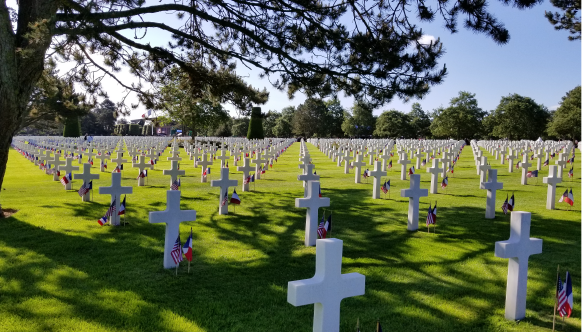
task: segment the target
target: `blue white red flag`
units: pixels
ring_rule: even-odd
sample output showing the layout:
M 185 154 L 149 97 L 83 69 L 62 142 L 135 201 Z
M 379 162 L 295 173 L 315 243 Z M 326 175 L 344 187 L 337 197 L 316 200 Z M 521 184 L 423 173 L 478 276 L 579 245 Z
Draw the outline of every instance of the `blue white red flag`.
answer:
M 191 227 L 191 232 L 189 237 L 188 238 L 185 242 L 182 248 L 183 253 L 186 257 L 186 258 L 190 263 L 192 260 L 192 252 L 193 254 L 192 247 L 193 238 L 192 233 L 192 229 Z

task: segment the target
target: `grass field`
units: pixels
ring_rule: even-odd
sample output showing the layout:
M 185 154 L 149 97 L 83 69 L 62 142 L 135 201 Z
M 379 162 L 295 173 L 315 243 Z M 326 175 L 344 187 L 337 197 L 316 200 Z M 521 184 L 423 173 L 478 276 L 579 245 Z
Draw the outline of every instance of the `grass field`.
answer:
M 294 143 L 250 193 L 237 190 L 243 203 L 226 216 L 218 215 L 218 189 L 200 181 L 200 170 L 184 159 L 181 164 L 187 175 L 182 178 L 182 209 L 197 210 L 197 220 L 180 224 L 182 242 L 193 229 L 194 258 L 189 275 L 184 262 L 178 272 L 163 269 L 164 225 L 148 223 L 148 212 L 163 210 L 170 179 L 160 171 L 170 167 L 168 150 L 149 176 L 147 187 L 136 187 L 137 170 L 126 164 L 121 185 L 134 185 L 134 193 L 127 196 L 127 226 L 102 227 L 96 222 L 108 208 L 110 196 L 95 193 L 93 202 L 82 203 L 75 189 L 68 192 L 15 151 L 11 151 L 0 199 L 3 207 L 20 210 L 11 217 L 0 221 L 0 331 L 311 331 L 314 305 L 295 307 L 287 303 L 287 282 L 312 277 L 315 270 L 315 247 L 304 248 L 305 209 L 295 208 L 294 200 L 304 194 L 301 182 L 297 181 L 299 144 Z M 532 212 L 531 236 L 543 239 L 543 254 L 530 256 L 526 320 L 515 323 L 503 319 L 508 259 L 494 258 L 494 243 L 509 238 L 509 218 L 498 209 L 496 220 L 484 220 L 486 190 L 480 190 L 470 147 L 465 148 L 446 192 L 420 199 L 420 230 L 412 233 L 406 230 L 408 200 L 400 197 L 400 189 L 408 187 L 408 181 L 400 181 L 398 164 L 387 173 L 392 184 L 391 199 L 372 200 L 372 183 L 354 184 L 354 174 L 347 175 L 311 144 L 307 144 L 321 179 L 322 194 L 332 200 L 326 214 L 333 212 L 333 236 L 344 241 L 342 273 L 358 272 L 366 276 L 366 295 L 343 300 L 341 308 L 341 331 L 354 331 L 358 318 L 363 332 L 372 332 L 379 318 L 385 331 L 551 331 L 557 265 L 573 274 L 574 316 L 557 324 L 557 331 L 580 331 L 581 230 L 580 225 L 580 160 L 576 162 L 575 181 L 558 185 L 557 199 L 566 188 L 573 188 L 575 204 L 571 212 L 565 203 L 556 203 L 557 211 L 545 210 L 546 188 L 540 177 L 547 176 L 547 166 L 527 186 L 519 185 L 521 171 L 510 173 L 485 151 L 505 188 L 497 193 L 497 207 L 501 206 L 507 193 L 515 193 L 517 210 Z M 438 201 L 438 234 L 427 234 L 424 221 L 429 203 Z M 430 178 L 424 167 L 420 171 L 423 188 L 429 188 Z M 94 188 L 111 183 L 107 171 L 94 184 Z M 231 178 L 242 180 L 241 172 L 234 172 L 231 159 Z M 214 164 L 211 177 L 217 179 L 219 167 Z

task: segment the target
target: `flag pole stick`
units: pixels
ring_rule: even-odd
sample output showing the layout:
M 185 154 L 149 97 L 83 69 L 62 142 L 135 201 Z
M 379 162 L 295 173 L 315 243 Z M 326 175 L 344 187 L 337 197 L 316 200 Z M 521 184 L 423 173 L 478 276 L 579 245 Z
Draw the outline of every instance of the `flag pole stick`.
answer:
M 556 311 L 557 309 L 557 295 L 558 297 L 557 290 L 557 286 L 556 288 L 556 292 L 554 302 L 555 302 L 554 305 L 553 319 L 553 323 L 552 332 L 556 331 L 555 330 Z M 556 286 L 558 281 L 559 275 L 559 264 L 557 268 L 556 284 Z
M 433 232 L 434 232 L 435 235 L 436 233 L 436 220 L 435 220 Z M 437 205 L 438 201 L 435 201 L 435 207 Z M 438 214 L 438 211 L 437 212 Z

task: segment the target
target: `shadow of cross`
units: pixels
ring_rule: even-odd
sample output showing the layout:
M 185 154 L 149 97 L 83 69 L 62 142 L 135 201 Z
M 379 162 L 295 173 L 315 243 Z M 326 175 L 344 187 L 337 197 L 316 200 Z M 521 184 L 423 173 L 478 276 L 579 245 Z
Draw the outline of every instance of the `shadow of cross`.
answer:
M 530 255 L 541 253 L 543 240 L 536 238 L 530 238 L 531 213 L 520 211 L 511 212 L 510 239 L 505 241 L 499 241 L 495 243 L 495 256 L 501 258 L 509 258 L 506 294 L 505 313 L 505 318 L 509 320 L 520 320 L 525 318 L 526 308 L 528 261 Z
M 160 211 L 149 212 L 149 223 L 166 223 L 163 265 L 167 269 L 173 268 L 177 265 L 172 258 L 171 253 L 173 247 L 179 234 L 179 226 L 181 222 L 192 221 L 196 220 L 196 210 L 180 210 L 180 199 L 181 191 L 177 190 L 167 190 L 167 199 L 166 210 Z
M 314 313 L 313 332 L 338 332 L 340 320 L 340 304 L 342 299 L 365 294 L 365 276 L 358 273 L 341 274 L 342 256 L 343 241 L 333 238 L 331 239 L 318 239 L 316 245 L 316 270 L 313 278 L 288 282 L 288 288 L 287 301 L 294 306 L 300 306 L 310 304 L 314 304 Z

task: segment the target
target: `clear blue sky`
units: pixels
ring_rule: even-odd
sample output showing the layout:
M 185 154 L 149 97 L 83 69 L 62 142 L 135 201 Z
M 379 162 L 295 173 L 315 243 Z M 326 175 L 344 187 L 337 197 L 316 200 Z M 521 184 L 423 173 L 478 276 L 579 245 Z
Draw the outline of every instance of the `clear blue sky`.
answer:
M 405 112 L 409 111 L 413 102 L 418 101 L 425 111 L 430 111 L 442 105 L 446 106 L 453 97 L 457 96 L 459 91 L 467 91 L 475 94 L 481 109 L 489 111 L 495 109 L 502 97 L 514 93 L 529 97 L 551 109 L 556 107 L 566 92 L 581 84 L 581 41 L 568 41 L 566 31 L 556 31 L 544 16 L 544 10 L 556 11 L 554 7 L 547 1 L 531 10 L 521 10 L 500 4 L 498 1 L 491 1 L 490 9 L 498 19 L 504 23 L 510 32 L 511 40 L 506 44 L 501 46 L 485 35 L 471 32 L 463 28 L 461 22 L 458 33 L 450 34 L 439 21 L 423 25 L 423 33 L 440 38 L 447 53 L 439 61 L 447 66 L 448 74 L 443 83 L 432 88 L 428 95 L 420 100 L 413 100 L 406 103 L 397 99 L 386 105 L 375 110 L 374 114 L 379 115 L 383 110 L 396 109 Z M 251 74 L 248 81 L 256 87 L 267 87 L 271 92 L 270 100 L 266 105 L 262 106 L 263 110 L 279 110 L 290 105 L 298 105 L 304 101 L 305 97 L 299 94 L 292 100 L 288 100 L 286 94 L 269 87 L 268 82 Z M 353 106 L 353 99 L 341 98 L 342 105 L 346 108 Z M 241 71 L 245 75 L 249 74 Z

